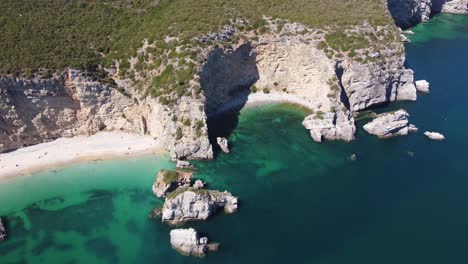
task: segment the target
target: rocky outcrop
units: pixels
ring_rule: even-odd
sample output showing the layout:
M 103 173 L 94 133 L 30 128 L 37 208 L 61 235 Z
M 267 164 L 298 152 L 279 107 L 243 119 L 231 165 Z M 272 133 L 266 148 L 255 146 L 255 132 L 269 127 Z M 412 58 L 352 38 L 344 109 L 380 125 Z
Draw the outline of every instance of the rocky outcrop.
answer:
M 397 25 L 402 28 L 409 28 L 421 22 L 429 20 L 431 14 L 443 12 L 445 13 L 464 14 L 468 14 L 468 0 L 387 0 L 389 10 Z
M 0 242 L 6 240 L 7 236 L 7 232 L 3 222 L 1 217 L 0 219 Z
M 395 136 L 400 136 L 407 135 L 410 131 L 410 125 L 408 120 L 409 114 L 404 110 L 399 110 L 394 112 L 389 113 L 385 113 L 377 116 L 374 120 L 364 125 L 364 130 L 370 134 L 378 136 L 380 138 L 387 138 Z
M 217 142 L 219 146 L 224 153 L 228 153 L 230 152 L 229 148 L 228 141 L 226 138 L 222 137 L 218 137 L 217 140 Z
M 429 91 L 430 83 L 425 80 L 418 80 L 420 81 L 416 81 L 415 84 L 416 88 L 419 92 L 428 93 Z
M 323 139 L 330 140 L 340 140 L 349 141 L 354 140 L 354 135 L 356 129 L 354 123 L 354 119 L 349 111 L 344 112 L 342 111 L 331 113 L 319 113 L 306 117 L 302 124 L 306 129 L 310 130 L 310 134 L 314 141 L 318 142 L 322 142 Z
M 441 141 L 445 140 L 445 136 L 440 133 L 434 132 L 428 132 L 428 131 L 423 134 L 430 139 L 437 141 Z
M 176 168 L 181 169 L 186 169 L 193 170 L 197 168 L 188 161 L 177 160 L 176 163 Z
M 226 213 L 230 214 L 236 212 L 238 207 L 238 198 L 227 192 L 223 192 L 191 188 L 182 187 L 167 196 L 161 212 L 162 221 L 171 224 L 177 224 L 189 221 L 194 221 L 205 220 L 218 210 L 218 209 L 223 208 Z
M 158 197 L 164 197 L 170 192 L 181 186 L 190 186 L 192 179 L 192 173 L 186 172 L 182 172 L 167 170 L 160 170 L 157 175 L 154 183 L 152 189 L 154 194 Z
M 433 11 L 435 12 L 439 12 L 457 14 L 468 14 L 468 0 L 432 0 L 433 2 Z
M 430 18 L 432 5 L 432 0 L 387 0 L 389 10 L 397 25 L 402 28 L 407 28 L 417 24 L 423 21 L 426 21 Z
M 219 243 L 208 243 L 208 238 L 204 237 L 200 238 L 196 230 L 192 228 L 188 229 L 177 229 L 171 230 L 170 235 L 170 242 L 173 248 L 180 252 L 181 254 L 191 256 L 203 256 L 209 251 L 215 251 L 219 248 Z
M 0 78 L 0 152 L 49 141 L 61 137 L 68 137 L 93 134 L 102 130 L 121 130 L 134 133 L 151 135 L 162 145 L 168 149 L 173 159 L 184 158 L 195 159 L 212 158 L 213 154 L 207 135 L 206 119 L 202 100 L 193 100 L 186 96 L 181 97 L 178 104 L 172 107 L 160 105 L 155 99 L 148 97 L 144 98 L 127 83 L 123 81 L 118 82 L 117 86 L 94 80 L 84 72 L 73 70 L 67 70 L 62 74 L 46 79 L 33 78 L 35 79 Z M 191 120 L 192 126 L 188 127 L 181 124 L 187 119 Z M 203 122 L 201 127 L 195 128 L 196 122 Z M 181 129 L 180 138 L 176 136 L 177 129 Z M 180 119 L 174 119 L 175 115 Z

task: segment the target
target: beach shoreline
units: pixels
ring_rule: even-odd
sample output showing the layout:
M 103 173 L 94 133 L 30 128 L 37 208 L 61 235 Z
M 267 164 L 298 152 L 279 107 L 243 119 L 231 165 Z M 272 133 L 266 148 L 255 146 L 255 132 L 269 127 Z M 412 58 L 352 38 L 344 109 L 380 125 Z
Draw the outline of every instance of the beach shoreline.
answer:
M 69 138 L 60 138 L 51 142 L 43 143 L 19 149 L 11 152 L 0 154 L 0 181 L 16 177 L 29 175 L 48 170 L 56 169 L 79 163 L 101 160 L 120 159 L 149 155 L 160 155 L 167 154 L 167 151 L 150 136 L 145 136 L 122 132 L 100 132 L 90 136 L 80 136 Z

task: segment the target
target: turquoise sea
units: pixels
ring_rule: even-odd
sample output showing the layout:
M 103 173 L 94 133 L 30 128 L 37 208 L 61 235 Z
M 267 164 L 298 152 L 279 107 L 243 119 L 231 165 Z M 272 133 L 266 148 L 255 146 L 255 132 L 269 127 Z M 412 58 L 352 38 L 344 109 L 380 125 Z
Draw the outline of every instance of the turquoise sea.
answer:
M 240 211 L 233 215 L 218 214 L 206 222 L 186 224 L 222 244 L 220 250 L 203 258 L 184 257 L 169 246 L 170 227 L 148 217 L 148 213 L 163 201 L 156 199 L 151 191 L 154 175 L 161 168 L 174 168 L 166 156 L 150 156 L 136 159 L 92 162 L 0 182 L 0 215 L 7 216 L 10 239 L 0 245 L 0 263 L 211 263 L 254 264 L 261 263 L 331 263 L 390 264 L 441 263 L 468 264 L 468 136 L 468 103 L 468 16 L 442 15 L 413 29 L 412 43 L 407 45 L 408 66 L 415 69 L 417 79 L 427 79 L 431 84 L 430 94 L 420 96 L 417 102 L 392 104 L 389 109 L 403 107 L 409 111 L 412 122 L 420 128 L 420 133 L 381 141 L 368 135 L 360 128 L 353 143 L 331 142 L 315 144 L 300 123 L 307 113 L 294 106 L 282 104 L 265 105 L 242 110 L 236 127 L 230 137 L 232 152 L 228 155 L 220 154 L 215 161 L 198 163 L 199 170 L 195 177 L 204 179 L 212 189 L 228 190 L 241 199 Z M 428 141 L 421 133 L 427 130 L 443 132 L 448 139 L 443 142 Z M 348 158 L 353 153 L 359 157 L 354 162 Z

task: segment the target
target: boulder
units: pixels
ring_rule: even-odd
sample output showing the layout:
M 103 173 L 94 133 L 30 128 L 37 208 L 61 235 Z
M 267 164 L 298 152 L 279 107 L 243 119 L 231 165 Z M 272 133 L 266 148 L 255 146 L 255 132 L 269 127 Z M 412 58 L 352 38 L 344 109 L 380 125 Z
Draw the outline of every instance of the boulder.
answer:
M 196 230 L 192 228 L 188 229 L 175 229 L 170 232 L 170 242 L 172 247 L 184 255 L 193 256 L 203 256 L 209 251 L 215 251 L 219 248 L 219 243 L 208 243 L 208 238 L 204 237 L 200 238 Z
M 420 81 L 416 81 L 415 84 L 416 88 L 419 92 L 428 93 L 429 91 L 430 83 L 425 80 L 418 80 Z
M 228 144 L 228 140 L 226 138 L 222 137 L 217 137 L 217 142 L 221 149 L 224 153 L 228 153 L 230 152 Z
M 176 168 L 181 169 L 188 169 L 193 170 L 195 169 L 195 165 L 194 167 L 189 161 L 180 160 L 177 160 L 176 164 Z
M 306 117 L 302 123 L 304 127 L 310 131 L 310 134 L 314 141 L 318 142 L 322 142 L 323 139 L 330 140 L 338 140 L 351 141 L 355 139 L 354 135 L 356 129 L 354 123 L 354 119 L 349 112 L 338 111 L 340 112 L 333 112 L 321 114 L 320 112 Z
M 374 120 L 364 125 L 364 129 L 370 134 L 378 136 L 380 138 L 386 138 L 396 136 L 404 135 L 408 135 L 410 126 L 408 119 L 409 115 L 405 110 L 399 110 L 394 112 L 386 113 L 378 115 Z
M 153 193 L 158 197 L 164 197 L 171 191 L 175 189 L 180 186 L 186 186 L 184 185 L 190 186 L 192 179 L 192 173 L 188 172 L 177 171 L 165 170 L 160 170 L 157 175 L 154 183 L 152 187 Z
M 430 139 L 438 141 L 442 141 L 445 140 L 445 136 L 440 133 L 434 132 L 425 132 L 424 135 Z
M 226 191 L 222 192 L 209 190 L 197 189 L 189 187 L 181 187 L 167 196 L 161 211 L 161 215 L 162 221 L 173 225 L 190 221 L 205 220 L 219 209 L 224 207 L 224 211 L 229 214 L 236 212 L 238 207 L 238 198 Z
M 2 218 L 0 218 L 0 242 L 6 240 L 7 234 L 6 229 L 3 223 Z

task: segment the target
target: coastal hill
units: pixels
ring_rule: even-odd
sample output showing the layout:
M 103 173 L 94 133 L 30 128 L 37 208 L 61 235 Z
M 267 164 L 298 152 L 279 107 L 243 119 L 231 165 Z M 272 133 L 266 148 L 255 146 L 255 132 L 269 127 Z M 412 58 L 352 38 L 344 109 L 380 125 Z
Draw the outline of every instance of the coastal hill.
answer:
M 8 11 L 0 13 L 0 74 L 0 153 L 62 137 L 91 134 L 105 130 L 116 130 L 150 135 L 169 151 L 173 159 L 204 159 L 213 157 L 212 142 L 207 118 L 233 107 L 241 107 L 247 103 L 258 101 L 288 101 L 305 106 L 311 112 L 303 122 L 315 140 L 354 140 L 354 114 L 369 107 L 397 100 L 416 100 L 413 71 L 404 67 L 405 55 L 401 30 L 394 24 L 405 27 L 424 19 L 427 1 L 411 0 L 400 1 L 348 0 L 322 1 L 241 0 L 237 1 L 209 0 L 192 1 L 188 0 L 73 0 L 5 0 L 0 2 L 0 8 Z M 450 1 L 440 5 L 440 10 L 467 10 L 465 1 Z

